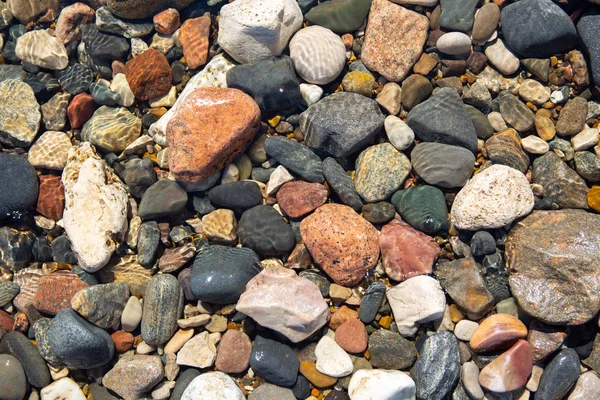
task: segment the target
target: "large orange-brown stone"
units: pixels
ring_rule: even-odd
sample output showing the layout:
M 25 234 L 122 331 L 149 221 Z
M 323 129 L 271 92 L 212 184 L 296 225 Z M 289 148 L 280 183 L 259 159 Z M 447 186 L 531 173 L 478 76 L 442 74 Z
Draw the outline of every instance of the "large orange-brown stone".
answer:
M 129 85 L 136 98 L 143 100 L 147 100 L 167 94 L 171 88 L 173 76 L 168 60 L 161 52 L 155 49 L 150 49 L 145 51 L 141 54 L 133 58 L 126 63 L 124 72 Z
M 209 16 L 204 16 L 186 20 L 181 27 L 179 33 L 179 37 L 187 64 L 190 69 L 195 69 L 205 64 L 207 60 L 209 45 L 209 40 L 211 20 Z
M 314 261 L 338 284 L 345 286 L 353 286 L 359 283 L 368 269 L 376 265 L 379 255 L 378 232 L 370 223 L 361 217 L 350 207 L 337 204 L 325 204 L 317 209 L 314 213 L 303 220 L 300 225 L 301 236 Z
M 81 280 L 76 274 L 69 272 L 59 272 L 48 275 L 40 276 L 38 290 L 35 295 L 33 304 L 36 309 L 41 312 L 52 315 L 56 315 L 62 309 L 70 307 L 71 300 L 76 293 L 81 289 L 88 287 L 88 284 Z
M 64 188 L 60 175 L 42 175 L 38 178 L 40 179 L 39 194 L 36 210 L 45 217 L 58 221 L 62 218 L 65 201 Z
M 239 90 L 226 88 L 203 87 L 195 90 L 179 107 L 175 115 L 168 124 L 166 130 L 167 139 L 169 144 L 169 166 L 171 172 L 177 180 L 188 183 L 195 183 L 200 182 L 227 165 L 246 149 L 255 137 L 260 125 L 260 109 L 251 97 Z

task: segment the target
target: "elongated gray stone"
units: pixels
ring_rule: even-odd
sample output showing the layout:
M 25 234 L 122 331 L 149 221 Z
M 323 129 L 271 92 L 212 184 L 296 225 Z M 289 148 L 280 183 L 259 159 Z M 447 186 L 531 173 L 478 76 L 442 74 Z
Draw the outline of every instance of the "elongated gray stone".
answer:
M 184 294 L 178 280 L 172 275 L 164 274 L 153 277 L 148 284 L 144 296 L 144 304 L 141 325 L 141 333 L 142 337 L 147 344 L 154 345 L 160 345 L 165 343 L 173 336 L 177 329 L 177 321 L 183 310 L 183 306 Z

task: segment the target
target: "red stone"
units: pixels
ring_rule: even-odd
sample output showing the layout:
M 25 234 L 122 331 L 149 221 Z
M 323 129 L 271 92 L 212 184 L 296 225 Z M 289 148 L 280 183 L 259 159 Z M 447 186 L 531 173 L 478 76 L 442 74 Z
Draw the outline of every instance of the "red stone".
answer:
M 148 49 L 139 55 L 133 58 L 126 63 L 124 72 L 129 85 L 136 98 L 143 100 L 147 100 L 162 96 L 168 93 L 171 88 L 173 76 L 168 60 L 161 52 L 155 49 Z
M 166 249 L 165 251 L 159 260 L 158 266 L 161 271 L 165 273 L 171 273 L 176 271 L 180 269 L 184 266 L 195 256 L 196 250 L 194 243 L 187 243 L 182 246 L 173 248 Z
M 187 64 L 190 69 L 195 69 L 205 64 L 207 60 L 209 45 L 209 40 L 211 20 L 209 16 L 204 16 L 197 18 L 189 19 L 184 22 L 179 32 L 179 37 Z
M 153 19 L 154 27 L 157 32 L 165 35 L 169 35 L 174 32 L 179 28 L 180 24 L 180 15 L 178 11 L 173 8 L 169 8 L 155 15 Z
M 222 169 L 244 151 L 253 140 L 259 128 L 261 115 L 259 107 L 250 96 L 237 89 L 208 87 L 204 87 L 194 90 L 179 107 L 175 115 L 168 124 L 166 130 L 167 139 L 169 144 L 169 163 L 170 171 L 176 179 L 188 183 L 197 183 L 207 178 L 214 173 Z
M 358 312 L 344 305 L 336 310 L 331 316 L 330 320 L 328 324 L 331 329 L 336 330 L 345 322 L 351 319 L 358 319 Z
M 87 93 L 80 93 L 73 98 L 67 109 L 67 113 L 72 129 L 80 129 L 91 117 L 96 109 L 96 104 L 91 95 Z
M 368 335 L 362 322 L 357 319 L 349 319 L 337 328 L 335 332 L 335 342 L 348 353 L 362 353 L 367 349 L 368 343 Z
M 11 332 L 13 331 L 14 321 L 12 317 L 8 313 L 1 309 L 0 310 L 0 328 L 4 328 L 7 332 Z
M 387 274 L 392 280 L 403 281 L 414 276 L 427 274 L 431 273 L 433 264 L 437 259 L 441 251 L 440 247 L 437 244 L 431 237 L 413 228 L 409 225 L 403 222 L 397 220 L 393 220 L 382 227 L 379 239 L 379 244 L 381 251 L 383 265 Z
M 243 332 L 234 330 L 228 330 L 222 337 L 217 350 L 217 354 L 215 364 L 217 370 L 227 373 L 241 373 L 248 370 L 252 347 L 252 343 L 247 334 Z
M 354 286 L 362 280 L 368 269 L 375 266 L 379 258 L 378 231 L 367 221 L 361 217 L 350 207 L 338 204 L 325 204 L 317 209 L 314 213 L 303 219 L 300 225 L 301 236 L 315 263 L 321 267 L 337 284 L 345 286 Z
M 566 326 L 551 326 L 537 320 L 533 319 L 529 325 L 527 340 L 531 348 L 533 361 L 537 363 L 543 360 L 558 349 L 559 349 L 567 336 Z
M 47 218 L 57 221 L 62 218 L 65 201 L 64 191 L 64 187 L 61 180 L 61 176 L 53 175 L 41 175 L 39 178 L 40 180 L 38 200 L 36 210 L 42 215 Z
M 493 392 L 502 393 L 510 392 L 524 387 L 532 371 L 533 362 L 530 347 L 527 341 L 523 340 L 519 340 L 518 342 L 487 365 L 480 371 L 479 380 L 481 386 Z
M 88 286 L 88 284 L 81 280 L 75 273 L 61 271 L 48 275 L 40 276 L 38 290 L 35 295 L 33 305 L 39 311 L 47 314 L 54 315 L 64 308 L 70 307 L 72 297 L 80 290 Z
M 325 203 L 328 197 L 328 191 L 321 183 L 312 183 L 301 181 L 293 181 L 285 184 L 279 189 L 276 196 L 277 202 L 284 213 L 290 217 L 295 218 L 301 217 L 313 211 Z
M 117 331 L 110 335 L 115 345 L 115 349 L 117 353 L 121 354 L 126 352 L 132 348 L 134 343 L 134 337 L 131 333 L 123 331 Z

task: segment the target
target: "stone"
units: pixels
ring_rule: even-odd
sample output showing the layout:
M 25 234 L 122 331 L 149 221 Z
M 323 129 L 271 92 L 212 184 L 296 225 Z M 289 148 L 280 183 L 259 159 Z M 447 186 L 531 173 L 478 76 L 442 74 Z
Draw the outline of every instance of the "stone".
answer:
M 374 266 L 379 256 L 379 248 L 377 242 L 377 234 L 375 228 L 356 214 L 350 207 L 334 204 L 327 204 L 320 207 L 311 215 L 303 220 L 300 225 L 301 236 L 314 261 L 337 283 L 343 286 L 352 286 L 361 281 L 366 271 Z M 329 229 L 323 229 L 326 225 Z
M 225 5 L 221 8 L 218 37 L 217 41 L 222 48 L 239 63 L 246 63 L 266 58 L 273 55 L 280 55 L 293 34 L 302 27 L 302 13 L 296 1 L 289 0 L 261 1 L 244 0 L 237 3 Z
M 315 284 L 304 278 L 296 276 L 295 272 L 281 267 L 273 267 L 265 269 L 248 283 L 245 291 L 241 296 L 237 304 L 236 309 L 252 318 L 261 325 L 277 331 L 296 344 L 310 336 L 325 324 L 329 315 L 329 310 L 319 290 Z
M 15 50 L 17 56 L 20 60 L 39 67 L 52 70 L 63 70 L 69 65 L 67 51 L 63 43 L 55 37 L 50 35 L 46 30 L 34 30 L 26 33 L 17 40 Z
M 180 15 L 177 9 L 173 8 L 169 8 L 160 12 L 153 17 L 153 21 L 155 30 L 159 33 L 165 35 L 169 35 L 176 31 L 180 26 Z
M 414 363 L 417 357 L 416 349 L 413 343 L 404 338 L 397 333 L 383 329 L 379 329 L 372 333 L 368 341 L 368 350 L 370 354 L 370 362 L 373 367 L 380 369 L 397 370 L 410 368 Z
M 323 173 L 328 183 L 343 203 L 351 207 L 357 211 L 361 209 L 363 205 L 360 197 L 356 191 L 352 180 L 334 158 L 326 158 L 323 162 Z
M 414 107 L 409 113 L 406 122 L 413 130 L 416 136 L 423 141 L 430 142 L 438 142 L 463 147 L 475 153 L 477 146 L 477 138 L 475 130 L 471 123 L 463 121 L 471 121 L 456 91 L 450 88 L 442 88 L 435 93 L 430 99 Z
M 2 354 L 0 357 L 0 370 L 2 378 L 0 378 L 0 388 L 2 393 L 2 400 L 23 400 L 26 394 L 26 387 L 27 383 L 25 373 L 21 364 L 15 357 L 9 354 Z
M 387 202 L 380 202 L 363 205 L 362 212 L 363 218 L 375 225 L 379 225 L 384 224 L 388 222 L 394 218 L 395 214 L 395 208 L 391 203 Z
M 557 204 L 562 208 L 588 208 L 586 195 L 588 191 L 588 187 L 583 179 L 563 162 L 554 152 L 549 152 L 534 161 L 532 179 L 534 183 L 540 184 L 544 187 L 543 197 L 551 199 L 553 203 Z
M 414 229 L 404 222 L 394 220 L 382 227 L 379 239 L 379 245 L 381 250 L 382 262 L 388 277 L 397 281 L 403 281 L 415 276 L 428 274 L 432 272 L 432 265 L 437 259 L 440 253 L 440 248 L 431 237 L 420 232 Z
M 109 89 L 112 92 L 118 94 L 119 98 L 117 102 L 120 106 L 129 107 L 133 105 L 135 101 L 135 96 L 128 83 L 127 78 L 124 73 L 120 72 L 114 76 Z
M 59 272 L 40 277 L 38 284 L 38 288 L 33 300 L 33 305 L 38 311 L 53 315 L 57 314 L 59 311 L 70 306 L 70 301 L 79 290 L 87 287 L 88 284 L 79 279 L 74 273 L 66 272 Z
M 504 75 L 511 75 L 518 71 L 520 64 L 519 59 L 505 44 L 502 40 L 498 38 L 491 44 L 485 47 L 485 54 L 490 62 L 498 71 Z
M 266 152 L 272 157 L 288 169 L 295 173 L 308 182 L 323 182 L 323 164 L 321 160 L 311 149 L 306 146 L 291 140 L 280 137 L 268 137 L 264 145 Z
M 261 336 L 257 336 L 254 342 L 250 359 L 250 366 L 255 373 L 262 377 L 268 382 L 275 384 L 279 386 L 289 387 L 293 386 L 296 381 L 299 368 L 299 362 L 298 358 L 294 352 L 289 346 Z
M 581 97 L 575 97 L 567 102 L 567 103 L 562 109 L 560 113 L 559 118 L 556 124 L 556 133 L 561 136 L 572 136 L 577 134 L 583 130 L 588 110 L 587 101 Z
M 128 351 L 133 347 L 134 343 L 134 338 L 132 334 L 128 332 L 120 331 L 115 331 L 111 336 L 115 345 L 115 349 L 118 354 L 122 354 Z
M 468 88 L 463 89 L 463 93 L 462 98 L 463 102 L 484 111 L 489 110 L 492 106 L 492 98 L 490 93 L 488 89 L 482 84 L 477 81 Z M 492 2 L 487 4 L 493 4 Z
M 406 373 L 400 371 L 390 370 L 380 370 L 382 369 L 372 370 L 363 369 L 357 371 L 353 374 L 348 387 L 348 393 L 353 400 L 369 400 L 375 392 L 380 400 L 390 400 L 394 399 L 403 400 L 414 398 L 416 390 L 415 383 Z
M 580 375 L 579 379 L 577 380 L 576 384 L 568 398 L 568 400 L 583 400 L 594 396 L 600 389 L 600 378 L 597 374 L 592 371 L 588 371 Z
M 402 89 L 397 83 L 393 82 L 389 82 L 384 85 L 382 90 L 378 93 L 376 98 L 376 102 L 388 112 L 391 116 L 395 116 L 400 112 L 401 106 Z M 386 131 L 387 134 L 387 128 Z
M 242 373 L 248 369 L 250 357 L 251 357 L 252 345 L 250 338 L 243 332 L 235 330 L 228 330 L 223 336 L 217 349 L 217 354 L 215 362 L 215 366 L 217 370 L 227 373 Z
M 89 369 L 98 367 L 106 364 L 113 358 L 114 352 L 114 343 L 107 332 L 86 321 L 75 313 L 71 308 L 66 308 L 57 313 L 48 330 L 47 334 L 51 353 L 61 362 L 69 368 L 78 369 Z M 77 337 L 77 341 L 72 339 Z
M 361 53 L 361 59 L 367 68 L 380 74 L 390 81 L 400 81 L 404 79 L 421 55 L 427 36 L 429 21 L 424 15 L 419 14 L 386 0 L 373 0 L 370 10 L 364 42 Z
M 409 279 L 387 290 L 387 298 L 392 309 L 395 321 L 397 325 L 399 333 L 404 336 L 413 336 L 417 331 L 419 325 L 439 319 L 443 316 L 446 304 L 445 295 L 438 281 L 431 277 L 425 275 L 421 275 Z
M 452 206 L 451 215 L 455 225 L 460 229 L 471 230 L 498 228 L 508 224 L 518 218 L 529 214 L 533 208 L 534 200 L 532 191 L 525 176 L 515 169 L 502 165 L 492 165 L 476 175 L 465 185 L 457 195 Z
M 529 314 L 543 322 L 555 325 L 576 325 L 583 324 L 594 316 L 600 308 L 600 300 L 594 287 L 597 281 L 594 277 L 600 273 L 599 265 L 594 261 L 598 247 L 597 242 L 599 236 L 597 232 L 596 215 L 577 210 L 559 210 L 555 211 L 537 211 L 520 222 L 511 231 L 506 244 L 507 266 L 511 272 L 509 279 L 511 291 L 522 308 Z M 560 268 L 561 273 L 577 269 L 577 275 L 567 281 L 552 279 L 557 273 L 556 259 L 561 259 Z M 569 248 L 569 256 L 565 258 L 564 253 L 565 248 Z M 577 232 L 577 246 L 574 245 L 575 232 Z M 531 287 L 532 278 L 538 283 Z
M 335 341 L 343 350 L 349 353 L 363 353 L 367 348 L 369 337 L 363 324 L 363 323 L 356 319 L 352 319 L 343 323 L 335 332 Z
M 473 26 L 473 22 L 477 1 L 473 0 L 463 2 L 448 0 L 441 0 L 440 4 L 441 8 L 441 13 L 439 22 L 441 27 L 448 30 L 469 31 Z
M 0 153 L 0 186 L 4 188 L 0 194 L 0 220 L 6 215 L 13 212 L 23 211 L 34 205 L 38 199 L 39 187 L 37 175 L 35 170 L 27 160 L 14 154 Z M 19 176 L 19 180 L 14 178 Z
M 80 26 L 82 33 L 82 39 L 86 49 L 91 57 L 102 60 L 127 59 L 127 55 L 130 49 L 129 40 L 117 35 L 101 32 L 96 24 L 89 23 Z
M 543 360 L 548 356 L 556 351 L 562 344 L 567 337 L 567 333 L 565 327 L 558 327 L 547 325 L 537 320 L 533 320 L 530 324 L 527 339 L 530 345 L 532 354 L 533 362 L 537 363 Z
M 67 114 L 71 127 L 75 129 L 81 129 L 84 125 L 92 116 L 96 109 L 96 105 L 93 97 L 86 93 L 81 93 L 73 98 L 67 109 Z
M 575 165 L 576 169 L 580 176 L 591 182 L 600 182 L 600 158 L 593 153 L 585 151 L 581 152 L 576 152 L 574 158 Z
M 471 35 L 475 41 L 481 41 L 486 40 L 493 34 L 497 27 L 500 20 L 500 8 L 494 3 L 487 3 L 478 10 L 474 21 Z
M 260 117 L 260 110 L 251 97 L 236 89 L 214 88 L 200 88 L 187 97 L 184 103 L 179 106 L 175 115 L 168 124 L 166 133 L 169 144 L 169 162 L 170 170 L 176 179 L 188 183 L 197 183 L 209 177 L 229 163 L 245 150 L 248 145 L 253 139 L 258 129 Z M 213 120 L 212 124 L 198 124 L 198 121 Z M 237 111 L 234 117 L 229 111 L 233 106 Z M 202 151 L 189 152 L 190 148 L 201 148 Z M 222 117 L 228 115 L 227 119 Z
M 521 140 L 521 144 L 524 150 L 531 154 L 546 154 L 549 150 L 549 146 L 547 142 L 540 138 L 533 135 L 531 135 Z
M 487 352 L 499 349 L 504 349 L 509 347 L 514 344 L 517 340 L 526 338 L 528 331 L 524 324 L 515 317 L 508 314 L 499 313 L 490 316 L 483 320 L 470 339 L 470 345 L 472 350 L 476 352 Z
M 28 156 L 28 161 L 35 167 L 56 170 L 61 170 L 66 166 L 68 152 L 72 145 L 69 136 L 62 132 L 52 131 L 47 131 L 42 134 L 29 149 Z
M 56 22 L 55 36 L 66 45 L 76 40 L 81 40 L 81 31 L 79 27 L 80 25 L 92 22 L 95 17 L 95 10 L 84 3 L 78 2 L 64 8 L 61 11 Z
M 243 245 L 250 248 L 263 257 L 268 257 L 286 254 L 292 251 L 295 245 L 295 238 L 291 227 L 273 207 L 265 205 L 259 205 L 244 212 L 239 222 L 238 237 Z
M 40 392 L 41 398 L 45 400 L 58 400 L 62 399 L 73 400 L 83 400 L 87 398 L 77 383 L 68 377 L 64 377 L 53 382 L 49 385 L 43 388 Z
M 218 371 L 205 373 L 193 378 L 183 392 L 180 400 L 209 400 L 217 398 L 236 400 L 245 400 L 245 396 L 231 377 L 224 373 Z
M 82 139 L 91 143 L 106 152 L 118 152 L 122 151 L 130 144 L 139 137 L 142 127 L 141 119 L 131 113 L 125 108 L 115 108 L 103 106 L 96 110 L 90 120 L 84 124 L 81 134 Z
M 443 192 L 436 187 L 424 185 L 421 186 L 411 187 L 405 190 L 400 190 L 393 195 L 391 201 L 404 220 L 413 227 L 424 233 L 430 234 L 434 234 L 440 231 L 448 231 L 447 208 Z
M 94 78 L 94 75 L 92 71 L 87 65 L 81 64 L 74 64 L 60 73 L 58 81 L 61 87 L 71 94 L 75 95 L 87 91 Z
M 177 364 L 180 365 L 202 368 L 212 367 L 213 366 L 217 351 L 214 343 L 210 340 L 208 331 L 203 331 L 186 342 L 177 354 Z
M 296 398 L 294 395 L 292 390 L 278 386 L 267 383 L 263 383 L 257 388 L 251 392 L 248 398 L 250 400 L 295 400 Z
M 436 44 L 437 50 L 445 54 L 457 56 L 467 54 L 471 51 L 471 40 L 468 35 L 461 32 L 450 32 L 444 34 L 437 40 Z
M 310 183 L 302 181 L 293 181 L 287 183 L 280 188 L 276 196 L 277 202 L 284 214 L 292 218 L 298 218 L 308 214 L 322 205 L 326 202 L 328 195 L 327 189 L 321 183 Z
M 99 30 L 104 32 L 111 33 L 127 38 L 127 39 L 143 37 L 149 35 L 153 30 L 153 24 L 146 21 L 125 21 L 118 18 L 114 15 L 111 12 L 107 7 L 101 7 L 96 10 L 96 24 Z
M 475 160 L 473 153 L 461 147 L 448 145 L 440 143 L 430 143 L 424 142 L 416 145 L 410 154 L 412 166 L 420 177 L 422 177 L 429 184 L 444 188 L 461 187 L 465 185 L 471 176 Z
M 350 92 L 360 94 L 367 97 L 371 97 L 373 93 L 373 89 L 377 87 L 374 76 L 370 73 L 356 70 L 357 71 L 351 71 L 345 75 L 342 81 L 342 86 L 345 92 Z
M 71 299 L 71 307 L 87 320 L 104 329 L 112 328 L 114 331 L 118 328 L 124 308 L 129 298 L 129 290 L 127 284 L 123 282 L 116 282 L 111 284 L 97 285 L 82 289 L 75 294 Z
M 319 86 L 311 84 L 304 83 L 300 83 L 299 87 L 303 102 L 308 106 L 310 106 L 318 102 L 321 98 L 323 94 L 323 89 Z
M 219 206 L 229 208 L 236 210 L 246 210 L 262 203 L 263 197 L 259 185 L 251 181 L 237 181 L 219 185 L 211 189 L 208 193 L 208 197 L 213 204 Z
M 450 392 L 458 380 L 460 375 L 460 359 L 458 347 L 458 343 L 454 335 L 448 331 L 443 331 L 430 336 L 424 343 L 420 355 L 411 371 L 411 375 L 416 383 L 416 391 L 418 398 L 442 398 Z
M 141 333 L 142 337 L 147 344 L 154 345 L 164 344 L 173 336 L 177 329 L 177 321 L 183 310 L 183 291 L 178 281 L 174 276 L 167 274 L 161 274 L 152 278 L 148 284 L 144 296 L 143 311 L 141 323 Z
M 139 206 L 138 215 L 143 219 L 153 219 L 161 217 L 180 213 L 185 207 L 188 199 L 188 195 L 181 187 L 178 183 L 168 179 L 160 179 L 152 185 L 145 191 Z
M 142 100 L 147 100 L 162 96 L 169 92 L 173 79 L 173 75 L 168 60 L 160 51 L 154 49 L 150 49 L 133 58 L 126 63 L 124 71 L 129 86 L 137 99 Z
M 139 159 L 135 158 L 128 161 L 124 164 L 124 169 L 121 173 L 122 178 L 128 186 L 130 193 L 137 198 L 142 198 L 144 193 L 150 186 L 157 181 L 156 174 L 153 169 L 153 164 L 151 158 L 145 157 L 147 158 Z
M 469 341 L 479 326 L 480 325 L 476 322 L 465 319 L 460 321 L 456 325 L 454 329 L 454 333 L 456 337 L 460 340 L 465 341 Z
M 524 132 L 534 127 L 535 117 L 532 111 L 515 96 L 509 93 L 505 93 L 500 97 L 499 106 L 500 112 L 505 121 L 515 129 L 520 132 Z
M 216 242 L 233 243 L 237 242 L 237 231 L 238 225 L 233 211 L 224 209 L 219 209 L 209 213 L 202 218 L 202 231 L 207 238 Z
M 496 393 L 504 393 L 523 388 L 527 382 L 532 370 L 532 364 L 531 351 L 528 343 L 524 340 L 519 340 L 509 349 L 496 358 L 482 369 L 479 378 L 481 386 Z
M 71 96 L 69 93 L 57 93 L 47 102 L 41 105 L 42 116 L 42 120 L 46 129 L 50 131 L 53 130 L 58 131 L 64 128 L 66 121 L 67 110 Z
M 598 40 L 598 36 L 595 27 L 600 19 L 600 13 L 593 11 L 582 16 L 577 24 L 577 30 L 584 50 L 589 57 L 591 74 L 595 83 L 600 82 L 600 57 L 598 57 L 598 50 L 600 47 L 600 40 Z
M 371 6 L 371 0 L 337 0 L 329 3 L 321 3 L 310 9 L 305 15 L 306 19 L 312 23 L 329 29 L 338 34 L 355 31 L 362 25 L 368 13 Z
M 389 115 L 384 121 L 384 125 L 387 137 L 390 142 L 396 149 L 401 151 L 406 149 L 410 147 L 413 143 L 414 139 L 414 133 L 410 127 L 403 121 L 397 117 L 393 115 Z
M 550 88 L 544 86 L 536 80 L 530 79 L 526 79 L 519 87 L 519 95 L 523 100 L 531 102 L 537 105 L 541 105 L 547 102 L 550 98 L 551 93 Z
M 350 357 L 330 336 L 323 336 L 319 341 L 315 349 L 315 355 L 317 359 L 316 363 L 316 367 L 318 371 L 328 376 L 334 377 L 336 378 L 346 376 L 351 374 L 353 370 L 353 365 Z
M 314 149 L 316 153 L 330 155 L 334 157 L 348 156 L 365 147 L 383 127 L 384 119 L 375 101 L 355 93 L 342 92 L 332 94 L 311 107 L 300 115 L 300 128 L 304 135 L 306 145 Z
M 599 135 L 599 128 L 590 128 L 586 125 L 584 125 L 584 129 L 579 133 L 571 138 L 571 142 L 574 151 L 586 150 L 594 146 L 598 143 Z
M 122 281 L 127 283 L 132 295 L 140 297 L 143 297 L 147 284 L 150 280 L 151 276 L 150 270 L 145 268 L 138 264 L 136 256 L 125 256 L 121 257 L 114 257 L 107 265 L 97 272 L 97 275 L 102 283 L 110 283 L 118 281 Z
M 502 9 L 501 16 L 502 33 L 509 47 L 524 57 L 539 58 L 545 58 L 558 53 L 562 53 L 573 48 L 577 41 L 577 33 L 574 25 L 567 14 L 555 4 L 548 0 L 528 0 L 523 3 L 517 4 L 510 4 Z
M 315 388 L 326 388 L 335 385 L 337 381 L 337 379 L 324 374 L 318 371 L 314 362 L 308 361 L 301 361 L 299 371 L 310 383 L 312 383 Z
M 544 400 L 551 399 L 563 398 L 576 383 L 580 376 L 580 362 L 579 357 L 574 349 L 567 348 L 558 353 L 546 367 L 542 374 L 538 389 L 535 395 L 536 399 Z
M 121 396 L 126 400 L 135 400 L 142 396 L 151 390 L 155 385 L 161 381 L 164 375 L 164 369 L 159 356 L 141 355 L 121 357 L 111 370 L 106 373 L 102 379 L 102 385 Z
M 428 79 L 420 75 L 414 74 L 411 75 L 402 82 L 402 105 L 405 110 L 410 110 L 417 105 L 421 103 L 431 95 L 433 88 Z
M 2 340 L 3 348 L 3 353 L 12 355 L 18 362 L 22 368 L 28 383 L 37 388 L 41 388 L 47 386 L 51 381 L 51 377 L 46 363 L 38 351 L 36 347 L 26 336 L 19 332 L 10 332 L 5 334 Z
M 15 296 L 19 294 L 20 289 L 20 285 L 10 281 L 5 281 L 0 283 L 0 307 L 1 307 L 9 303 Z
M 505 165 L 517 170 L 524 174 L 527 170 L 529 166 L 529 156 L 523 151 L 521 138 L 515 129 L 510 128 L 498 133 L 486 140 L 485 145 L 490 160 L 495 164 Z
M 7 0 L 6 6 L 11 15 L 24 25 L 34 20 L 39 16 L 45 13 L 49 10 L 54 10 L 55 12 L 58 8 L 58 2 L 55 0 L 43 0 L 39 1 L 27 0 L 22 1 L 14 0 Z
M 289 44 L 290 56 L 296 71 L 301 78 L 310 83 L 320 85 L 328 84 L 337 78 L 343 70 L 346 63 L 346 50 L 341 38 L 326 27 L 317 25 L 313 25 L 300 30 L 294 35 Z
M 4 105 L 0 110 L 0 143 L 15 147 L 27 147 L 32 143 L 36 136 L 40 126 L 41 117 L 40 108 L 33 91 L 29 85 L 23 82 L 15 80 L 6 80 L 0 83 L 0 102 Z

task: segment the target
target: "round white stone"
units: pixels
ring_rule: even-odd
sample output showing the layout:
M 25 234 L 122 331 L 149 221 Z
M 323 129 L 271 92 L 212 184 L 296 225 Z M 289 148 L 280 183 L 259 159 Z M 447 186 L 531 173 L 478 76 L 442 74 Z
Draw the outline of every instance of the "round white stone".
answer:
M 389 141 L 397 150 L 402 151 L 410 147 L 413 143 L 415 136 L 414 132 L 406 123 L 396 116 L 390 115 L 385 118 L 384 125 L 385 131 Z
M 316 365 L 317 370 L 326 375 L 337 378 L 346 376 L 352 373 L 353 369 L 353 364 L 349 355 L 329 336 L 323 336 L 319 341 L 315 349 L 315 355 L 317 360 Z
M 300 92 L 304 101 L 304 102 L 308 107 L 318 102 L 323 94 L 323 89 L 319 86 L 313 84 L 301 83 L 300 86 Z
M 521 142 L 523 149 L 532 154 L 546 154 L 549 150 L 549 144 L 545 141 L 539 137 L 534 135 L 530 135 L 522 139 Z
M 534 202 L 534 195 L 524 174 L 517 170 L 504 165 L 493 165 L 474 176 L 460 191 L 456 196 L 451 211 L 451 217 L 457 228 L 467 230 L 477 230 L 499 228 L 508 224 L 518 218 L 529 214 L 533 208 Z
M 415 383 L 408 375 L 401 371 L 376 369 L 370 370 L 363 369 L 355 372 L 349 383 L 348 392 L 351 400 L 371 400 L 376 398 L 378 400 L 411 400 L 415 398 L 416 388 Z
M 86 397 L 81 390 L 78 384 L 69 378 L 65 377 L 54 382 L 42 389 L 40 393 L 41 400 L 86 400 Z
M 479 323 L 465 319 L 463 319 L 457 323 L 454 329 L 454 333 L 456 337 L 460 340 L 465 341 L 469 341 L 477 328 L 479 327 Z
M 290 55 L 297 73 L 301 77 L 309 83 L 318 84 L 326 84 L 337 78 L 344 68 L 346 60 L 346 52 L 344 43 L 338 35 L 326 28 L 317 25 L 313 25 L 298 31 L 294 36 L 290 42 Z
M 237 400 L 245 400 L 245 397 L 233 379 L 226 374 L 221 372 L 210 372 L 199 375 L 192 380 L 183 393 L 181 400 L 214 400 L 218 399 Z
M 439 51 L 446 54 L 453 55 L 460 55 L 464 54 L 469 53 L 471 46 L 471 40 L 468 35 L 461 32 L 451 32 L 443 35 L 437 40 L 436 46 Z
M 505 75 L 510 75 L 514 73 L 519 69 L 520 63 L 519 59 L 512 51 L 508 49 L 500 39 L 498 39 L 485 49 L 485 54 L 492 65 L 500 72 Z

